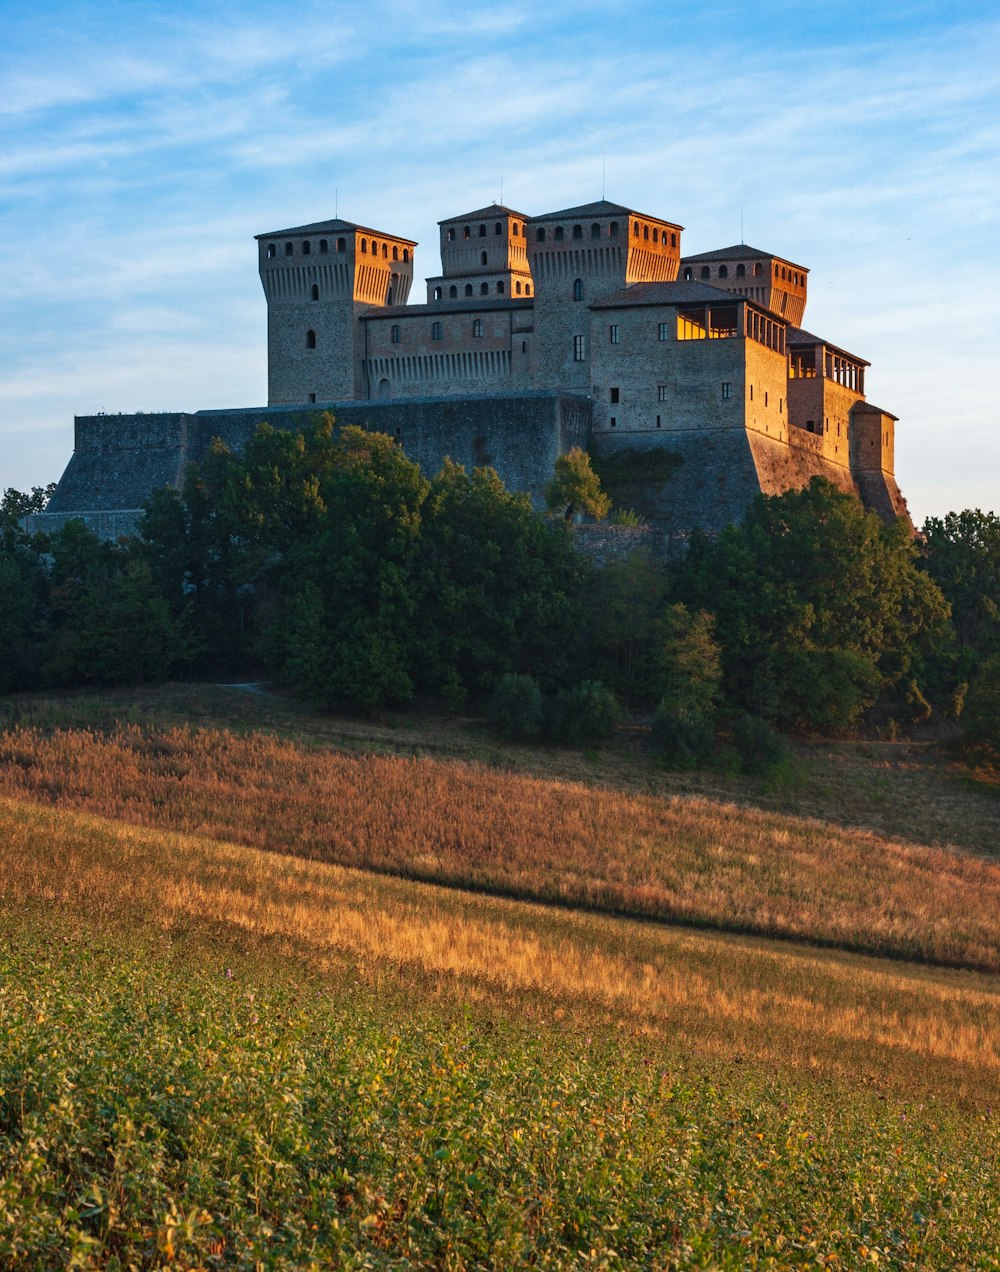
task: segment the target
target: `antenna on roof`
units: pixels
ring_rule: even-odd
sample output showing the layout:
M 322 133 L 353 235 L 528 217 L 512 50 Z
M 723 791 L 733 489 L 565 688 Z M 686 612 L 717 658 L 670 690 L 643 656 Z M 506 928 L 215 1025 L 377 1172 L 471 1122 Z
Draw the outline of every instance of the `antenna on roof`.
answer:
M 606 196 L 606 158 L 602 158 L 602 202 Z
M 501 173 L 500 180 L 500 205 L 503 206 L 503 177 Z
M 745 245 L 744 233 L 743 210 L 743 204 L 740 207 L 740 241 L 741 245 Z
M 339 219 L 339 188 L 335 188 L 335 219 Z

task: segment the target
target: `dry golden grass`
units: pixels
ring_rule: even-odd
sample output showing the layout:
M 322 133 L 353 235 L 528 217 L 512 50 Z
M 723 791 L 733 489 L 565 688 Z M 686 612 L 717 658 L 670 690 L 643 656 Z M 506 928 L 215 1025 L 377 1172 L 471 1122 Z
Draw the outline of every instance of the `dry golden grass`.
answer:
M 444 991 L 484 998 L 520 996 L 539 1005 L 541 1020 L 566 1012 L 600 1020 L 715 1060 L 727 1058 L 874 1083 L 915 1097 L 938 1094 L 986 1105 L 1000 1096 L 1000 979 L 980 974 L 928 968 L 715 933 L 693 933 L 629 920 L 574 913 L 419 884 L 191 836 L 123 825 L 93 815 L 54 810 L 0 799 L 0 832 L 6 849 L 0 900 L 18 910 L 44 903 L 121 933 L 146 923 L 176 934 L 220 930 L 323 969 L 350 966 L 369 978 L 437 980 Z
M 305 748 L 264 735 L 178 729 L 148 731 L 130 725 L 110 734 L 16 729 L 0 736 L 0 793 L 90 811 L 122 822 L 194 833 L 319 860 L 516 896 L 795 939 L 990 971 L 1000 971 L 1000 864 L 948 851 L 920 847 L 830 825 L 703 799 L 667 798 L 537 779 L 462 762 L 392 756 L 358 757 Z

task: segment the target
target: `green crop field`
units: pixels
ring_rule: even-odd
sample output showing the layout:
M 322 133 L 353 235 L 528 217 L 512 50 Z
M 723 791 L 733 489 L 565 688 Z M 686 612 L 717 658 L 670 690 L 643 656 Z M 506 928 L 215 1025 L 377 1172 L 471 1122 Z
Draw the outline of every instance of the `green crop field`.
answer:
M 775 811 L 773 790 L 740 804 L 623 780 L 628 754 L 598 760 L 590 780 L 568 752 L 496 757 L 442 726 L 414 740 L 414 725 L 321 725 L 262 703 L 243 718 L 271 732 L 238 731 L 240 708 L 206 692 L 204 730 L 179 730 L 167 702 L 21 703 L 2 735 L 0 923 L 0 1267 L 21 1268 L 789 1267 L 1000 1268 L 1000 987 L 995 859 L 934 833 L 921 843 Z M 991 795 L 941 768 L 935 778 L 962 798 L 978 809 Z M 791 799 L 823 779 L 813 770 Z

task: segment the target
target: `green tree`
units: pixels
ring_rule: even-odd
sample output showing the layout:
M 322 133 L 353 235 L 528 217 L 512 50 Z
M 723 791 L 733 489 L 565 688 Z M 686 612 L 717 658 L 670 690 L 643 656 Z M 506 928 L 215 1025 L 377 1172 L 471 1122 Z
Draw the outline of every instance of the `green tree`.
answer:
M 923 527 L 925 567 L 951 605 L 953 621 L 960 646 L 960 675 L 967 675 L 980 660 L 1000 653 L 1000 516 L 976 509 L 949 513 L 943 518 L 929 518 Z
M 555 460 L 554 476 L 545 488 L 546 507 L 551 511 L 562 511 L 566 520 L 571 520 L 577 512 L 583 512 L 600 521 L 607 516 L 611 506 L 610 498 L 602 491 L 599 477 L 592 467 L 589 454 L 577 446 Z
M 612 688 L 627 701 L 654 699 L 658 696 L 654 670 L 657 641 L 657 624 L 666 602 L 668 583 L 666 569 L 644 549 L 619 560 L 610 562 L 594 572 L 587 596 L 588 641 L 592 671 L 595 677 Z
M 714 620 L 711 614 L 703 610 L 692 613 L 683 604 L 672 604 L 665 609 L 657 623 L 654 656 L 654 687 L 662 709 L 672 714 L 711 721 L 719 699 L 722 676 L 721 650 L 714 636 Z

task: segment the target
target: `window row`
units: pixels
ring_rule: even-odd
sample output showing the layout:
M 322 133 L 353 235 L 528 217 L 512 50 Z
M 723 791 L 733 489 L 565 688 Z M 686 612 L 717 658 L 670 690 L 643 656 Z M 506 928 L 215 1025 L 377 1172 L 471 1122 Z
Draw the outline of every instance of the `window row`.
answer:
M 511 222 L 511 237 L 521 237 L 524 227 L 519 222 Z M 495 221 L 493 228 L 493 236 L 501 236 L 503 232 L 503 221 Z M 452 226 L 447 229 L 447 241 L 452 242 L 457 239 L 457 228 Z M 465 225 L 462 229 L 462 236 L 465 241 L 473 237 L 471 225 Z M 486 237 L 488 232 L 486 223 L 481 223 L 478 227 L 477 236 L 481 238 Z
M 391 247 L 386 243 L 362 238 L 358 241 L 359 251 L 363 254 L 379 255 L 380 250 L 382 258 L 397 261 L 410 262 L 410 252 L 408 248 L 401 248 L 394 243 Z M 318 254 L 329 254 L 331 250 L 330 240 L 324 238 L 317 241 Z M 311 240 L 302 240 L 299 254 L 306 256 L 313 254 Z M 337 239 L 334 250 L 340 255 L 347 252 L 347 240 L 342 237 Z M 295 245 L 291 240 L 284 244 L 284 256 L 289 257 L 294 255 Z M 277 256 L 277 245 L 269 242 L 266 252 L 267 258 L 272 259 Z
M 638 222 L 633 222 L 633 238 L 639 238 L 641 229 L 641 236 L 644 241 L 661 242 L 664 246 L 668 245 L 673 248 L 677 247 L 678 240 L 676 232 L 669 232 L 665 229 L 661 231 L 657 226 L 650 227 L 647 223 L 642 225 Z
M 443 324 L 439 321 L 434 321 L 431 326 L 431 341 L 440 341 L 444 339 Z M 482 338 L 485 334 L 483 319 L 475 319 L 472 324 L 471 335 L 475 338 Z M 402 330 L 400 324 L 393 324 L 390 329 L 390 341 L 394 344 L 400 344 L 402 340 Z
M 515 281 L 514 286 L 514 295 L 531 296 L 531 285 Z M 474 288 L 472 283 L 464 284 L 463 294 L 464 298 L 470 298 L 474 296 Z M 448 289 L 448 299 L 455 299 L 460 298 L 457 285 L 451 285 Z M 479 284 L 479 296 L 486 296 L 490 294 L 490 285 L 486 282 Z M 433 298 L 436 302 L 444 299 L 444 289 L 439 286 L 434 289 Z M 499 280 L 495 286 L 495 294 L 504 295 L 506 291 L 505 283 Z
M 747 276 L 747 267 L 741 263 L 735 267 L 735 278 L 743 278 Z M 717 277 L 721 279 L 727 279 L 729 275 L 728 265 L 723 264 L 718 267 Z M 694 277 L 694 269 L 689 266 L 683 269 L 683 281 L 692 281 Z M 707 280 L 711 278 L 710 266 L 706 265 L 700 268 L 700 280 Z M 752 273 L 755 278 L 763 275 L 763 266 L 758 262 L 753 267 Z
M 603 230 L 601 224 L 596 222 L 590 226 L 589 236 L 592 240 L 602 238 Z M 570 237 L 574 240 L 581 240 L 585 237 L 583 225 L 577 224 L 571 227 Z M 560 242 L 565 240 L 566 236 L 565 226 L 558 226 L 553 229 L 552 234 L 553 241 Z M 607 228 L 608 237 L 617 237 L 619 233 L 619 226 L 617 221 L 611 221 Z M 547 228 L 541 225 L 536 232 L 536 242 L 547 242 Z

